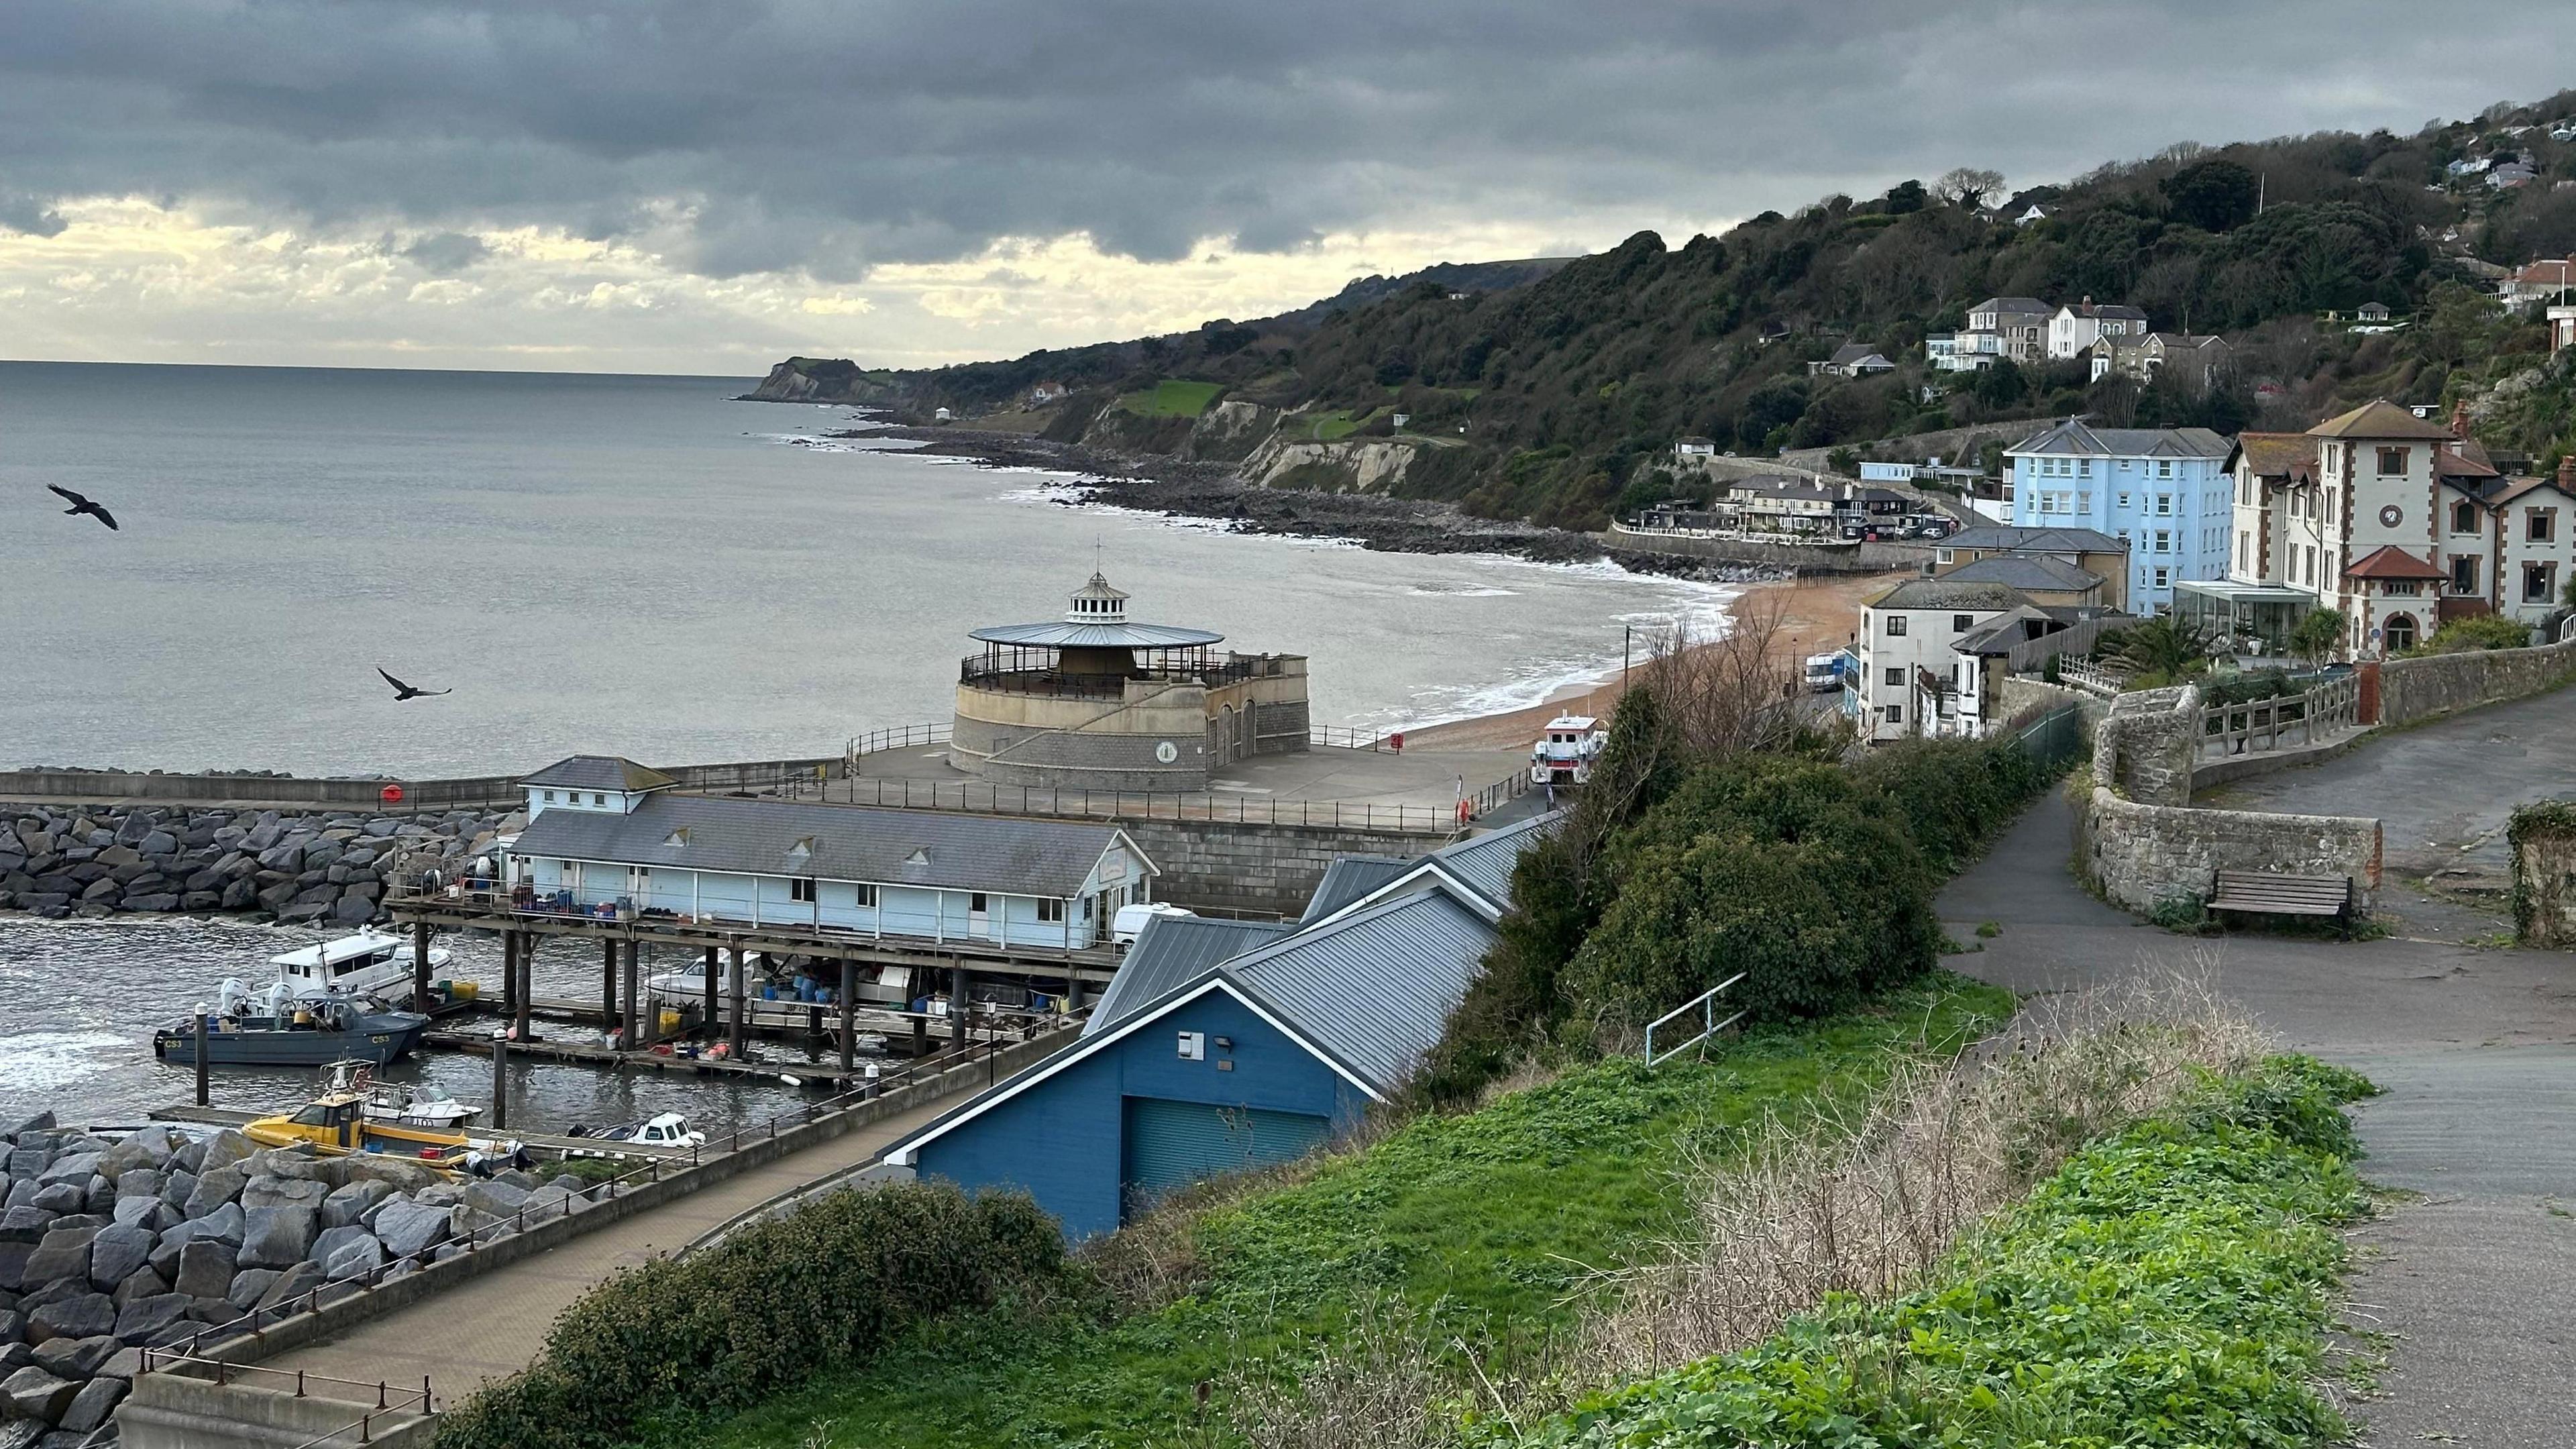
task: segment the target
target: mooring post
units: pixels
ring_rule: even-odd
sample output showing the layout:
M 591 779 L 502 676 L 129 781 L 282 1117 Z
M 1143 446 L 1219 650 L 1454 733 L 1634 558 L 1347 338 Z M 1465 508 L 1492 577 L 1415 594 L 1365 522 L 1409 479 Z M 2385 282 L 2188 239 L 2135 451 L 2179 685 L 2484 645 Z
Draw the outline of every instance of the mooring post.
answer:
M 845 1075 L 854 1068 L 854 999 L 856 979 L 855 961 L 845 956 L 841 961 L 838 993 L 840 1066 Z
M 210 1082 L 209 1078 L 210 1044 L 209 1039 L 213 1024 L 213 1015 L 200 1012 L 197 1018 L 194 1037 L 195 1097 L 196 1106 L 203 1107 L 210 1105 Z
M 518 952 L 518 978 L 514 1018 L 517 1038 L 524 1041 L 529 1039 L 533 988 L 533 958 L 537 942 L 533 933 L 524 933 Z
M 429 1012 L 431 983 L 430 942 L 431 930 L 427 921 L 415 923 L 413 945 L 414 1009 L 424 1013 Z
M 630 939 L 623 943 L 624 969 L 624 984 L 626 1003 L 624 1045 L 631 1049 L 649 1044 L 647 1017 L 640 989 L 640 944 Z
M 967 1013 L 968 1009 L 967 970 L 960 961 L 952 967 L 951 975 L 950 1006 L 952 1021 L 952 1045 L 962 1051 L 968 1044 Z
M 504 951 L 500 1006 L 505 1023 L 516 1016 L 516 999 L 519 979 L 517 966 L 518 932 L 505 928 L 501 934 Z
M 744 1049 L 746 1008 L 745 954 L 741 945 L 730 947 L 730 971 L 729 990 L 731 1006 L 728 1024 L 728 1050 L 730 1056 L 739 1059 Z
M 507 1099 L 507 1038 L 496 1033 L 492 1045 L 493 1075 L 492 1102 L 492 1125 L 496 1130 L 506 1128 L 508 1124 Z
M 719 953 L 717 947 L 709 946 L 705 948 L 703 967 L 704 977 L 704 994 L 700 1033 L 706 1039 L 711 1040 L 715 1037 L 718 1019 L 719 967 Z
M 603 939 L 602 984 L 602 1008 L 601 1021 L 604 1030 L 618 1027 L 620 1020 L 617 985 L 618 957 L 618 943 L 613 939 Z

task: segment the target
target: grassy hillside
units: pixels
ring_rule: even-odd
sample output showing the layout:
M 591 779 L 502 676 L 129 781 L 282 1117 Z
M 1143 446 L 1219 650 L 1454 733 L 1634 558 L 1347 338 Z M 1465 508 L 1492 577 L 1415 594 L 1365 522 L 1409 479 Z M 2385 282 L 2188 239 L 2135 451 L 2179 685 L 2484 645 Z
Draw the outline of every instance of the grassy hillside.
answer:
M 1292 413 L 1281 425 L 1300 439 L 1385 431 L 1392 412 L 1410 414 L 1409 432 L 1466 440 L 1467 453 L 1412 472 L 1402 491 L 1456 499 L 1477 514 L 1586 526 L 1660 491 L 1653 464 L 1674 437 L 1701 434 L 1750 457 L 1789 447 L 1852 445 L 1959 424 L 2085 411 L 2113 424 L 2297 427 L 2375 394 L 2438 403 L 2461 366 L 2538 348 L 2538 329 L 2499 326 L 2475 290 L 2476 268 L 2576 250 L 2576 156 L 2550 129 L 2576 115 L 2576 91 L 2406 135 L 2329 133 L 2209 148 L 2192 145 L 2005 197 L 1989 172 L 1905 183 L 1876 198 L 1829 197 L 1789 217 L 1767 212 L 1725 233 L 1670 246 L 1653 232 L 1566 264 L 1507 263 L 1483 272 L 1366 279 L 1335 299 L 1286 318 L 895 376 L 895 388 L 920 407 L 995 408 L 1043 378 L 1133 396 L 1180 378 Z M 2133 302 L 2157 329 L 2228 334 L 2240 363 L 2233 384 L 2205 397 L 2089 381 L 2081 361 L 1961 376 L 1924 371 L 1921 338 L 1963 325 L 1967 307 L 1991 294 Z M 1868 341 L 1906 365 L 1871 379 L 1810 378 L 1805 365 L 1848 340 Z M 2540 177 L 2513 191 L 2446 170 L 2451 161 L 2529 154 Z M 2409 326 L 2369 336 L 2323 316 L 2382 302 Z

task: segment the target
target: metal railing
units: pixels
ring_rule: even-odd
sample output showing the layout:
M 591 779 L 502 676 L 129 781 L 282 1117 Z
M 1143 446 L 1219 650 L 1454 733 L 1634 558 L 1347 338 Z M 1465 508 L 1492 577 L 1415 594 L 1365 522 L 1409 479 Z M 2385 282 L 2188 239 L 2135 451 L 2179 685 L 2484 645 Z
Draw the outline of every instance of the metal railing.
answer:
M 1458 807 L 1340 801 L 1285 801 L 1232 795 L 1074 789 L 889 778 L 856 778 L 829 782 L 821 793 L 826 802 L 898 808 L 1099 820 L 1162 820 L 1381 830 L 1405 833 L 1446 833 L 1505 804 L 1530 789 L 1529 772 L 1525 769 L 1465 796 Z
M 2080 706 L 2069 704 L 2047 713 L 2018 730 L 2013 742 L 2045 770 L 2053 773 L 2081 754 L 2085 748 L 2083 711 Z
M 845 752 L 845 757 L 854 761 L 869 754 L 889 750 L 910 748 L 951 742 L 952 724 L 944 721 L 893 727 L 874 731 L 852 738 Z
M 476 913 L 552 921 L 578 921 L 617 929 L 642 941 L 665 935 L 699 939 L 708 934 L 770 938 L 791 935 L 835 942 L 888 941 L 898 945 L 916 943 L 948 953 L 963 951 L 1018 957 L 1059 954 L 1073 958 L 1108 949 L 1108 941 L 1083 934 L 1105 928 L 1075 926 L 1068 938 L 1051 941 L 1010 940 L 946 928 L 950 918 L 899 913 L 881 914 L 877 923 L 864 926 L 819 919 L 812 903 L 791 903 L 785 910 L 801 906 L 806 915 L 737 916 L 709 907 L 693 912 L 635 905 L 631 885 L 538 888 L 504 887 L 488 881 L 470 881 L 429 889 L 402 885 L 387 892 L 384 905 L 427 911 L 472 906 Z
M 672 1174 L 702 1168 L 709 1158 L 740 1152 L 747 1143 L 775 1141 L 781 1132 L 810 1125 L 898 1089 L 913 1086 L 1039 1038 L 1034 1017 L 1024 1022 L 1017 1040 L 990 1036 L 972 1040 L 976 1013 L 970 1010 L 964 1019 L 970 1038 L 964 1045 L 926 1056 L 826 1097 L 794 1105 L 755 1123 L 733 1127 L 719 1149 L 714 1138 L 691 1146 L 685 1162 L 677 1155 L 643 1157 L 642 1165 L 593 1186 L 594 1202 L 608 1202 L 637 1185 L 635 1179 L 658 1184 L 667 1168 Z M 488 1215 L 491 1221 L 425 1244 L 404 1258 L 324 1282 L 280 1302 L 201 1329 L 186 1340 L 186 1351 L 146 1350 L 146 1372 L 155 1352 L 179 1359 L 216 1364 L 221 1369 L 282 1374 L 290 1372 L 201 1358 L 202 1348 L 246 1335 L 261 1340 L 269 1326 L 303 1312 L 319 1311 L 325 1294 L 335 1300 L 376 1289 L 401 1263 L 420 1259 L 418 1271 L 433 1264 L 439 1251 L 453 1246 L 470 1255 L 506 1232 L 525 1233 L 529 1214 L 523 1202 L 510 1216 Z M 578 1215 L 573 1202 L 540 1209 L 539 1223 Z M 295 1370 L 300 1392 L 305 1375 Z
M 1645 1030 L 1644 1060 L 1648 1068 L 1681 1053 L 1741 1020 L 1747 1013 L 1740 1009 L 1722 1021 L 1716 1019 L 1716 1000 L 1719 995 L 1744 980 L 1747 973 L 1740 972 L 1690 1001 L 1650 1023 Z M 1654 1042 L 1657 1030 L 1694 1011 L 1700 1012 L 1701 1029 L 1685 1041 L 1659 1053 Z
M 181 1367 L 210 1370 L 212 1383 L 229 1387 L 235 1379 L 262 1376 L 292 1383 L 292 1398 L 317 1397 L 309 1392 L 317 1384 L 376 1391 L 375 1407 L 349 1423 L 302 1442 L 294 1449 L 310 1449 L 333 1442 L 371 1443 L 376 1418 L 392 1414 L 416 1412 L 424 1416 L 434 1411 L 432 1378 L 424 1374 L 418 1388 L 394 1389 L 386 1379 L 371 1382 L 344 1379 L 297 1370 L 276 1369 L 254 1364 L 239 1364 L 168 1348 L 140 1347 L 140 1373 L 166 1372 Z M 335 1402 L 360 1403 L 337 1395 L 320 1395 Z M 344 1440 L 354 1430 L 358 1438 Z
M 2303 692 L 2244 702 L 2203 707 L 2196 742 L 2196 758 L 2223 758 L 2317 745 L 2358 727 L 2358 677 L 2348 676 L 2327 681 Z
M 1317 748 L 1379 751 L 1388 747 L 1389 734 L 1361 728 L 1328 726 L 1310 726 L 1307 732 L 1309 748 Z
M 2061 682 L 2105 698 L 2115 696 L 2125 689 L 2132 674 L 2091 661 L 2060 658 L 2059 677 Z

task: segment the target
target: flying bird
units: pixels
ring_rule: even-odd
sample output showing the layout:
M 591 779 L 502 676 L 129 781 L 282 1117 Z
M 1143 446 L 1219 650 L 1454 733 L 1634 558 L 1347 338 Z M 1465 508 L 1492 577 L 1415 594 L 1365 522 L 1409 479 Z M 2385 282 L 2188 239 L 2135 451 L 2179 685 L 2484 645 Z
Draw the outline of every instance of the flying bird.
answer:
M 378 673 L 396 692 L 396 702 L 403 702 L 419 697 L 443 695 L 451 693 L 452 689 L 425 690 L 414 687 L 398 679 L 379 667 Z
M 45 485 L 53 492 L 75 505 L 63 511 L 68 515 L 87 515 L 95 518 L 111 531 L 120 529 L 114 517 L 105 507 L 77 492 L 54 485 Z

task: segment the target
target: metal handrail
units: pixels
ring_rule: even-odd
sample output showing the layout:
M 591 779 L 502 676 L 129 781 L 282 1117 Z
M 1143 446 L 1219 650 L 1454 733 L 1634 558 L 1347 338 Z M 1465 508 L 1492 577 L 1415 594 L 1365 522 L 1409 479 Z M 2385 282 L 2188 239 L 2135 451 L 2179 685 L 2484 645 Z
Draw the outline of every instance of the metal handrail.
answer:
M 1668 1060 L 1740 1020 L 1747 1014 L 1747 1010 L 1739 1010 L 1721 1022 L 1715 1019 L 1715 1000 L 1720 994 L 1745 979 L 1747 973 L 1740 972 L 1688 1002 L 1650 1023 L 1645 1032 L 1644 1062 L 1650 1068 L 1662 1060 Z M 1660 1054 L 1656 1051 L 1654 1039 L 1657 1029 L 1694 1010 L 1698 1009 L 1702 1016 L 1702 1029 L 1688 1040 Z
M 1339 801 L 1292 801 L 1212 794 L 1077 789 L 861 776 L 828 784 L 822 793 L 826 803 L 1079 819 L 1145 819 L 1445 833 L 1459 824 L 1455 807 Z M 1470 817 L 1482 815 L 1532 788 L 1528 771 L 1524 769 L 1467 796 Z
M 214 1384 L 226 1387 L 234 1375 L 263 1375 L 293 1381 L 293 1398 L 307 1398 L 310 1385 L 317 1383 L 376 1390 L 376 1407 L 356 1420 L 299 1444 L 295 1449 L 309 1449 L 336 1439 L 354 1429 L 360 1430 L 360 1443 L 371 1442 L 373 1418 L 384 1414 L 403 1411 L 415 1399 L 423 1415 L 433 1412 L 434 1395 L 431 1376 L 423 1375 L 419 1389 L 394 1390 L 387 1380 L 367 1381 L 345 1379 L 303 1370 L 286 1370 L 201 1356 L 195 1353 L 147 1346 L 140 1348 L 139 1368 L 145 1375 L 180 1364 L 211 1369 Z

